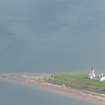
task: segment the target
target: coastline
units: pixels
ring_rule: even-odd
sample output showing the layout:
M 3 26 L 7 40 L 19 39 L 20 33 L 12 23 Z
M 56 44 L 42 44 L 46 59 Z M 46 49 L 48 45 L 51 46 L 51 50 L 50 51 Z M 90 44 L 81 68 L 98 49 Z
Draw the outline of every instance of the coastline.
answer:
M 71 88 L 66 87 L 53 84 L 47 83 L 38 83 L 40 84 L 36 84 L 42 87 L 41 88 L 49 92 L 50 92 L 61 95 L 68 97 L 70 97 L 74 98 L 78 100 L 85 101 L 89 102 L 89 101 L 97 105 L 105 105 L 105 95 L 91 92 L 87 91 L 84 91 Z
M 65 86 L 57 85 L 43 81 L 39 81 L 35 80 L 37 81 L 32 82 L 34 81 L 19 81 L 17 82 L 21 82 L 21 83 L 29 86 L 30 85 L 34 85 L 35 87 L 35 85 L 39 87 L 43 90 L 48 92 L 60 95 L 67 97 L 76 98 L 74 99 L 79 100 L 92 103 L 96 105 L 105 105 L 105 94 L 94 93 L 94 92 L 80 90 L 72 88 L 69 87 L 69 88 Z
M 52 83 L 49 83 L 45 81 L 42 80 L 44 79 L 38 80 L 36 80 L 29 77 L 29 78 L 27 77 L 23 78 L 25 77 L 20 78 L 20 76 L 18 76 L 15 78 L 11 78 L 11 75 L 8 79 L 8 76 L 1 78 L 0 80 L 4 80 L 9 81 L 7 80 L 11 81 L 12 80 L 24 85 L 31 86 L 37 86 L 43 90 L 47 92 L 48 92 L 60 95 L 67 97 L 70 97 L 75 99 L 78 100 L 84 101 L 95 104 L 96 105 L 105 105 L 105 94 L 102 94 L 89 91 L 85 90 L 81 90 L 69 87 L 67 87 L 64 85 L 56 85 Z

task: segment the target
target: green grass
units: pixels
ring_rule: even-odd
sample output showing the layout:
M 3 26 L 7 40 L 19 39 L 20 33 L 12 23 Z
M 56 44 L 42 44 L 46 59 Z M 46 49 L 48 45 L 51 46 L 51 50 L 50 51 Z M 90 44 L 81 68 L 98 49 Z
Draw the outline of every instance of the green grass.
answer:
M 54 78 L 50 78 L 48 81 L 48 82 L 56 84 L 61 85 L 65 84 L 67 87 L 72 87 L 78 89 L 87 90 L 101 93 L 105 93 L 105 82 L 101 82 L 94 80 L 90 80 L 88 77 L 88 75 L 85 75 L 81 74 L 83 75 L 73 74 L 58 74 L 54 76 L 52 77 Z

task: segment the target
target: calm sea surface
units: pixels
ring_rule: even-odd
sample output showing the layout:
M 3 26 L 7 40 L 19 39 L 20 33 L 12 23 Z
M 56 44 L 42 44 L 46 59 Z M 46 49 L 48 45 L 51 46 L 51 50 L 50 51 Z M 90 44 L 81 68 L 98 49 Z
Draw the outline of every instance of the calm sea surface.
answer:
M 51 94 L 42 90 L 37 87 L 34 87 L 34 88 L 30 86 L 31 87 L 21 85 L 17 83 L 10 82 L 0 81 L 0 105 L 94 105 L 90 103 L 80 102 L 82 101 L 76 101 L 76 100 L 65 97 L 59 95 Z

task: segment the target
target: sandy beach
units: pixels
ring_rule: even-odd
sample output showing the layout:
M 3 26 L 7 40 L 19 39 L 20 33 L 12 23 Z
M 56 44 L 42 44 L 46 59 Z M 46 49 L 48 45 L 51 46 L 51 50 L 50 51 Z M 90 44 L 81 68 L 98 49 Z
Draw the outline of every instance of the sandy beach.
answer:
M 87 91 L 77 90 L 72 88 L 68 88 L 63 86 L 56 85 L 47 83 L 43 83 L 39 84 L 44 90 L 58 94 L 68 97 L 72 97 L 77 99 L 78 100 L 86 101 L 90 102 L 88 101 L 95 103 L 97 105 L 105 105 L 105 95 L 103 94 L 99 94 Z
M 67 87 L 64 85 L 57 85 L 43 81 L 42 79 L 42 81 L 29 79 L 28 77 L 28 79 L 24 79 L 17 78 L 13 80 L 24 85 L 33 86 L 37 86 L 41 88 L 42 90 L 55 94 L 62 95 L 62 96 L 75 98 L 77 100 L 86 101 L 90 103 L 94 103 L 96 105 L 105 105 L 105 94 L 101 94 L 97 93 L 84 90 L 80 90 L 69 87 Z M 3 78 L 0 80 L 7 80 L 5 81 L 9 80 L 11 80 L 13 79 Z
M 72 88 L 63 86 L 57 85 L 54 84 L 41 81 L 21 81 L 21 83 L 24 83 L 28 85 L 37 85 L 38 86 L 45 91 L 56 94 L 64 96 L 69 97 L 75 98 L 77 100 L 86 101 L 92 103 L 94 103 L 96 105 L 105 105 L 105 94 L 101 94 L 88 91 L 79 90 Z

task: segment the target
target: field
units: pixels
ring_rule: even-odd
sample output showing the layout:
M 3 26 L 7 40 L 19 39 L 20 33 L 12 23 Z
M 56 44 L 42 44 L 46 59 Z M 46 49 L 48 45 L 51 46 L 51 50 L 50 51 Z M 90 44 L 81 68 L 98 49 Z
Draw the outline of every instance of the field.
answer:
M 78 89 L 91 91 L 101 93 L 105 93 L 105 82 L 101 82 L 96 80 L 90 80 L 88 77 L 88 75 L 82 74 L 83 75 L 77 74 L 68 74 L 64 73 L 66 74 L 58 74 L 51 76 L 51 78 L 46 81 L 54 84 L 63 85 L 64 85 L 68 87 L 70 87 Z

